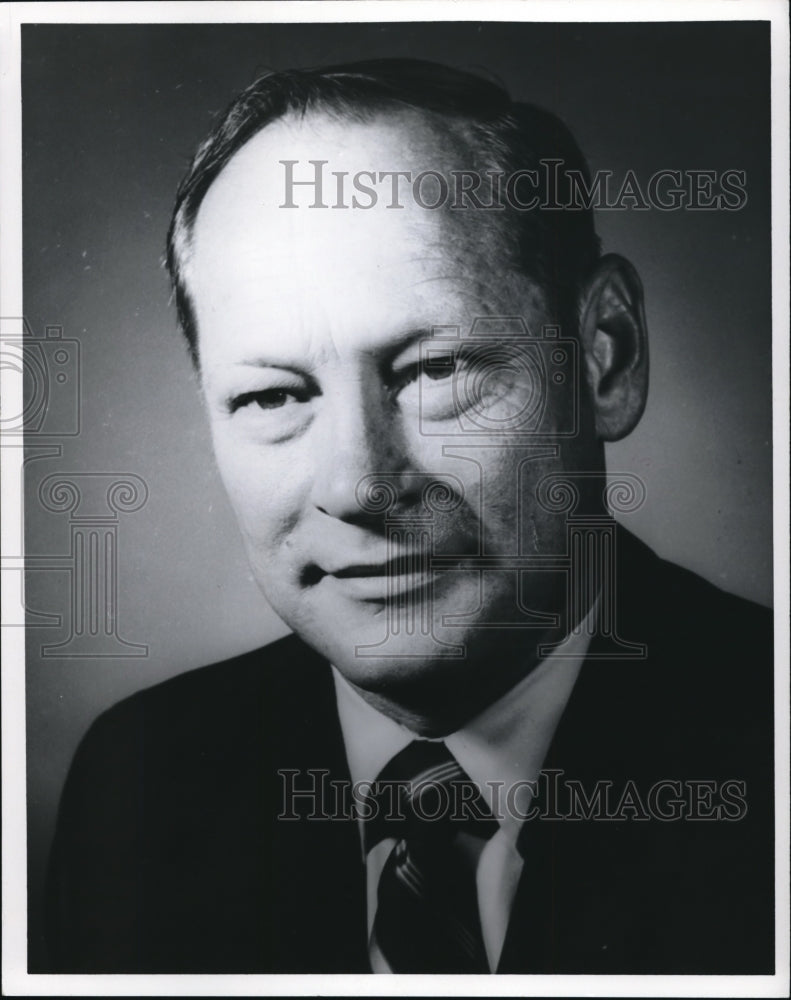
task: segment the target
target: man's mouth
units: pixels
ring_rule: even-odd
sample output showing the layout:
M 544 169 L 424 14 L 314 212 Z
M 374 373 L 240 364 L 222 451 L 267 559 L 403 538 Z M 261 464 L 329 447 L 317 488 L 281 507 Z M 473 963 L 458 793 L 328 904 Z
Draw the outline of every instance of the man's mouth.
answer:
M 330 575 L 340 579 L 361 577 L 398 576 L 405 574 L 419 572 L 428 568 L 428 559 L 426 555 L 421 553 L 410 553 L 393 557 L 392 559 L 377 563 L 362 563 L 352 564 L 333 571 Z
M 384 601 L 399 599 L 412 595 L 416 597 L 432 585 L 440 571 L 431 566 L 431 553 L 414 551 L 399 554 L 391 558 L 376 562 L 354 562 L 326 569 L 314 563 L 304 569 L 302 576 L 303 584 L 309 586 L 321 585 L 333 588 L 350 597 L 366 601 Z M 447 566 L 447 558 L 443 559 L 443 570 L 462 569 L 465 557 L 459 554 L 458 565 Z

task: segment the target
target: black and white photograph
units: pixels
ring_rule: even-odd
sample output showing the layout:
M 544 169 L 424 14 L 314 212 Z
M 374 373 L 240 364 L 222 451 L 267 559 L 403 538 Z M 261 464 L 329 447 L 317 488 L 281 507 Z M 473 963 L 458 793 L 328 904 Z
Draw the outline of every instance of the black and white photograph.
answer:
M 435 994 L 783 996 L 788 994 L 788 7 L 772 1 L 709 4 L 457 3 L 75 4 L 4 4 L 2 199 L 3 721 L 3 992 L 10 995 L 431 993 Z

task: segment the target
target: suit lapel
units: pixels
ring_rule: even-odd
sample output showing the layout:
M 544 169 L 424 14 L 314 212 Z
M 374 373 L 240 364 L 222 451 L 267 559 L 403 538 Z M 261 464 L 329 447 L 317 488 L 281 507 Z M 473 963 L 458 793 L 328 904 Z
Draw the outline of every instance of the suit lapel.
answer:
M 627 887 L 620 873 L 630 868 L 624 855 L 635 848 L 630 827 L 622 834 L 606 822 L 539 819 L 527 822 L 520 839 L 525 861 L 497 971 L 503 973 L 604 972 L 617 967 L 630 918 Z M 544 771 L 558 770 L 558 780 L 577 779 L 589 793 L 602 778 L 621 788 L 628 778 L 638 776 L 642 765 L 633 745 L 620 750 L 614 737 L 630 704 L 632 691 L 642 688 L 651 668 L 647 659 L 607 659 L 612 640 L 596 634 L 546 756 Z M 625 640 L 654 648 L 654 627 L 647 613 L 642 588 L 648 584 L 657 558 L 635 538 L 619 528 L 616 607 L 616 622 L 619 635 Z

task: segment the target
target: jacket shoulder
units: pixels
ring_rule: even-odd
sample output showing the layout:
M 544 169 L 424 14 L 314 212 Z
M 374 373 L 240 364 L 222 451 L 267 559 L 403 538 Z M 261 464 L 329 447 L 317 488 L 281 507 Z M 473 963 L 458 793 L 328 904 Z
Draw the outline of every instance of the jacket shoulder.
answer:
M 694 660 L 697 665 L 696 674 L 703 676 L 707 664 L 718 663 L 722 672 L 747 668 L 754 680 L 756 669 L 771 668 L 773 643 L 773 614 L 771 609 L 723 590 L 697 574 L 657 555 L 643 542 L 622 529 L 618 537 L 619 546 L 614 605 L 616 617 L 628 628 L 641 631 L 666 662 L 669 656 L 681 664 Z
M 144 730 L 149 748 L 153 739 L 169 743 L 175 753 L 189 736 L 207 745 L 214 740 L 242 737 L 247 725 L 263 712 L 274 721 L 288 716 L 290 707 L 307 698 L 320 697 L 317 689 L 326 690 L 327 662 L 292 633 L 263 647 L 221 661 L 184 672 L 124 698 L 98 716 L 83 739 L 83 745 L 92 745 L 130 729 Z
M 563 729 L 587 732 L 591 719 L 608 720 L 596 738 L 617 759 L 619 746 L 630 745 L 633 756 L 680 766 L 722 769 L 738 763 L 740 772 L 746 765 L 765 781 L 771 779 L 774 673 L 772 611 L 755 603 L 728 593 L 694 573 L 657 556 L 648 546 L 623 530 L 618 536 L 613 615 L 618 638 L 633 645 L 631 655 L 607 659 L 612 644 L 596 636 L 567 711 Z
M 58 971 L 174 971 L 247 967 L 265 933 L 263 908 L 244 910 L 249 895 L 264 901 L 270 893 L 266 866 L 277 805 L 277 769 L 284 757 L 289 764 L 292 741 L 314 747 L 335 731 L 331 674 L 325 661 L 292 635 L 263 648 L 177 676 L 124 699 L 97 717 L 78 747 L 62 794 L 48 874 L 46 907 L 51 966 Z M 219 932 L 216 907 L 230 911 L 241 908 L 250 918 Z

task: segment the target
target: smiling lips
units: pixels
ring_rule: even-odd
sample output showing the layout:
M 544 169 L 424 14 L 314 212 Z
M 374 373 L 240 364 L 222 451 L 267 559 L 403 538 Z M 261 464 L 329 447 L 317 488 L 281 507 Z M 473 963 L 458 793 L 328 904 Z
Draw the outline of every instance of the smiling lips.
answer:
M 430 568 L 428 552 L 415 551 L 397 556 L 391 559 L 376 563 L 362 563 L 348 564 L 332 571 L 323 570 L 316 566 L 313 583 L 323 582 L 337 588 L 348 596 L 362 600 L 375 600 L 380 601 L 402 596 L 425 589 L 434 581 L 437 571 Z
M 410 553 L 402 554 L 383 562 L 350 564 L 326 574 L 325 578 L 330 585 L 339 589 L 348 596 L 362 600 L 372 600 L 381 601 L 410 594 L 426 588 L 433 581 L 434 573 L 430 570 L 426 552 L 415 551 Z
M 416 572 L 427 568 L 427 560 L 424 554 L 416 552 L 398 556 L 381 563 L 359 564 L 352 564 L 334 571 L 330 575 L 340 579 L 363 577 L 393 577 Z

